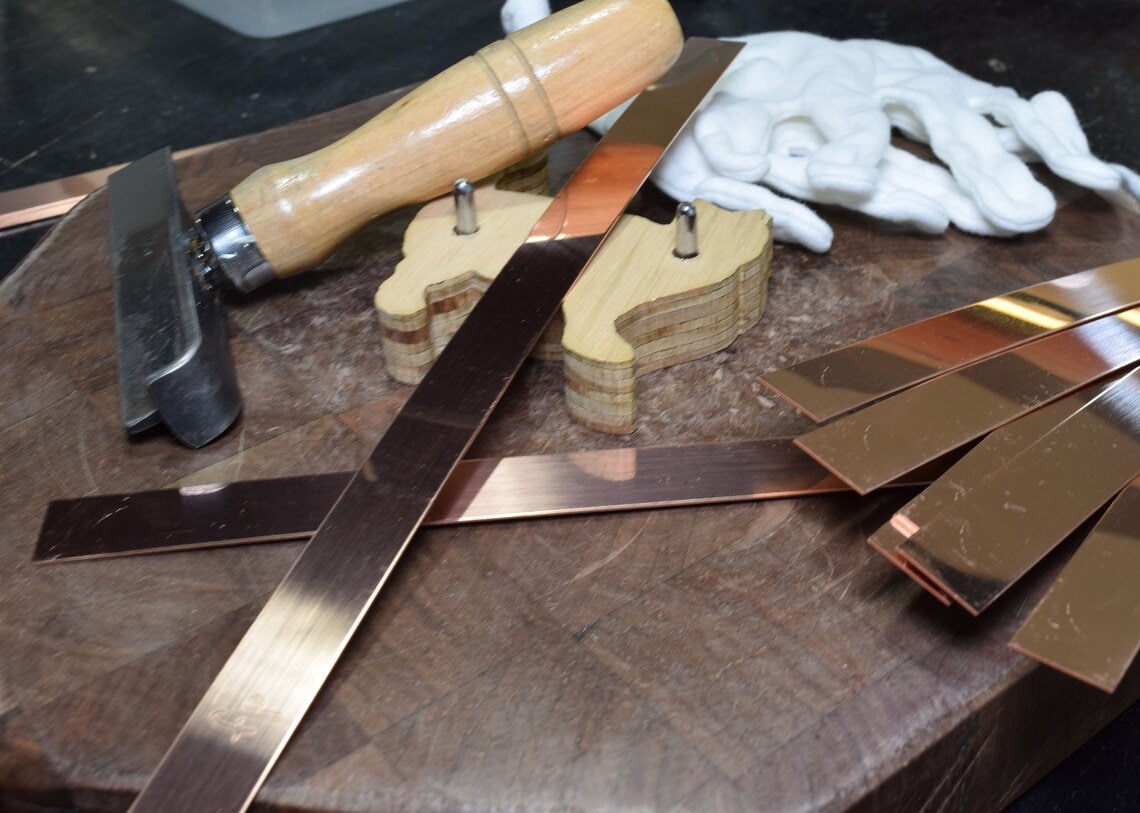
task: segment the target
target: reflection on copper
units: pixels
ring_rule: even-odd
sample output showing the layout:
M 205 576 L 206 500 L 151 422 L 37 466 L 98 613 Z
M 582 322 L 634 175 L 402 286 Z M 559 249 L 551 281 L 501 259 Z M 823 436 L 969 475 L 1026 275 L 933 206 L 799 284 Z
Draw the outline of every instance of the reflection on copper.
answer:
M 761 380 L 817 421 L 824 421 L 941 374 L 1051 333 L 1140 303 L 1140 257 L 1021 289 L 903 327 L 763 376 Z
M 1015 650 L 1107 692 L 1114 692 L 1140 650 L 1140 523 L 1140 477 L 1132 481 L 1110 506 L 1014 637 L 1011 645 Z
M 992 432 L 935 481 L 892 515 L 889 521 L 868 538 L 868 544 L 898 566 L 906 565 L 895 556 L 897 548 L 968 492 L 966 484 L 981 484 L 999 469 L 1012 462 L 1035 442 L 1085 405 L 1108 386 L 1107 382 L 1080 391 L 1032 412 Z
M 873 490 L 916 467 L 980 437 L 998 427 L 1140 360 L 1140 330 L 1118 316 L 1108 316 L 1034 340 L 1020 347 L 919 385 L 799 437 L 796 443 L 863 494 Z
M 1135 370 L 1115 382 L 1006 465 L 995 464 L 995 470 L 979 482 L 959 482 L 963 495 L 896 549 L 899 555 L 972 613 L 979 614 L 1063 540 L 1105 504 L 1140 472 L 1140 370 Z
M 670 447 L 634 448 L 461 461 L 429 511 L 424 525 L 442 525 L 806 496 L 848 491 L 846 486 L 794 445 L 789 437 Z M 171 489 L 53 501 L 49 505 L 33 557 L 36 561 L 56 562 L 306 538 L 312 534 L 346 485 L 350 475 L 343 473 L 247 481 L 196 488 Z M 930 481 L 932 473 L 920 472 L 900 485 L 912 485 Z
M 31 224 L 60 217 L 65 214 L 88 195 L 105 186 L 109 176 L 126 165 L 121 164 L 90 171 L 17 189 L 0 192 L 0 230 Z M 219 142 L 178 151 L 172 157 L 177 161 L 190 155 L 220 146 L 227 142 Z
M 407 399 L 357 475 L 353 477 L 234 650 L 133 804 L 134 811 L 246 810 L 361 621 L 385 585 L 435 499 L 603 237 L 601 233 L 526 242 L 512 256 L 424 378 Z M 622 118 L 652 116 L 638 130 L 644 143 L 666 147 L 695 111 L 675 99 L 667 112 L 646 109 L 641 100 L 655 95 L 650 88 L 635 99 Z M 682 57 L 673 70 L 708 92 L 742 45 L 707 41 L 696 49 L 718 58 L 696 65 Z M 263 722 L 236 744 L 216 723 L 253 702 Z M 618 190 L 604 177 L 596 177 L 607 209 L 616 220 L 644 180 L 626 177 L 629 186 Z M 600 143 L 610 145 L 624 140 L 615 126 Z M 597 169 L 588 157 L 579 171 L 591 176 Z M 704 71 L 697 78 L 685 73 L 694 66 Z

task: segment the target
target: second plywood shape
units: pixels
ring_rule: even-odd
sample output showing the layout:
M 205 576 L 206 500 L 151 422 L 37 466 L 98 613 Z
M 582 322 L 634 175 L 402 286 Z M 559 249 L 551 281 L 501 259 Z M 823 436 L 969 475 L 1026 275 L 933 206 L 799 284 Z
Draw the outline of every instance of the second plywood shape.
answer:
M 542 358 L 563 358 L 566 371 L 566 405 L 572 417 L 586 425 L 606 432 L 625 433 L 636 428 L 635 379 L 642 374 L 719 351 L 758 322 L 766 305 L 771 253 L 770 218 L 760 211 L 730 212 L 696 200 L 700 250 L 699 255 L 684 260 L 673 255 L 675 227 L 632 216 L 623 217 L 564 302 L 561 318 L 555 320 L 536 352 Z M 413 220 L 405 235 L 402 260 L 376 293 L 375 302 L 382 330 L 382 346 L 389 372 L 400 381 L 417 384 L 547 205 L 547 197 L 483 187 L 477 193 L 479 231 L 457 236 L 451 200 L 429 202 Z

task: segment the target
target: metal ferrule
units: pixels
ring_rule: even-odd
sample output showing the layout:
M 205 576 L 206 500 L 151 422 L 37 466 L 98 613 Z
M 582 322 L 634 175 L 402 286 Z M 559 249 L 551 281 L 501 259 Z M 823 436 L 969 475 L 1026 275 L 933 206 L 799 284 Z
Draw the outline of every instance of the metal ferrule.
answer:
M 208 242 L 207 256 L 203 258 L 212 277 L 220 276 L 225 284 L 243 293 L 251 291 L 275 278 L 272 267 L 259 250 L 257 243 L 230 197 L 226 195 L 205 206 L 196 215 L 197 225 Z

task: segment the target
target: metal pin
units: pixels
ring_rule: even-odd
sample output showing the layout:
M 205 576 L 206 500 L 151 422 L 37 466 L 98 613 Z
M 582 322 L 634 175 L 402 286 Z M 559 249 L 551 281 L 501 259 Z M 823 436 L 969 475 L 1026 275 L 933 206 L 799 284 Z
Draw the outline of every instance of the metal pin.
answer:
M 676 212 L 676 240 L 673 255 L 682 259 L 690 259 L 698 256 L 697 231 L 697 210 L 692 202 L 683 202 L 678 205 Z
M 474 198 L 474 186 L 466 179 L 460 179 L 454 182 L 453 190 L 456 218 L 455 233 L 459 235 L 468 235 L 476 233 L 479 228 L 477 221 Z

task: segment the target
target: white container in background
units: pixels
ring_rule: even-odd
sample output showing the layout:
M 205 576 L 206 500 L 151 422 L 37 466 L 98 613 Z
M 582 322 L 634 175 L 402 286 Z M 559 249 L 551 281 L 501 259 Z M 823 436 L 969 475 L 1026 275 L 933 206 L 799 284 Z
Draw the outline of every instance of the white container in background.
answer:
M 396 4 L 406 0 L 174 0 L 179 3 L 239 33 L 260 38 L 274 37 L 303 30 Z

